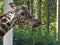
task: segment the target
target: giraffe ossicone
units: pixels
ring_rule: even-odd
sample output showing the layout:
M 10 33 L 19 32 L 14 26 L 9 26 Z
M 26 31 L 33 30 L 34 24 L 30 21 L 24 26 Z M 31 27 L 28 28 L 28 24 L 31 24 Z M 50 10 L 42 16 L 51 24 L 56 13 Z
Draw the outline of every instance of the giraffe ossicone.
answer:
M 9 4 L 12 9 L 12 10 L 9 11 L 1 16 L 0 17 L 0 37 L 3 37 L 9 30 L 10 29 L 15 25 L 20 25 L 20 24 L 33 26 L 34 27 L 39 26 L 41 24 L 39 19 L 35 19 L 24 6 L 16 6 L 15 4 L 11 3 Z

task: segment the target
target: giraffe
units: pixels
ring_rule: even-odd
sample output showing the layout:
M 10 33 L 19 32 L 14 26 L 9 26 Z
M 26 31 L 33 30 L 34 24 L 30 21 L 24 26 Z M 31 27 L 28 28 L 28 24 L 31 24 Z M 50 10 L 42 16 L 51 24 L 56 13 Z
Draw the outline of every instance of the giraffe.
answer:
M 11 3 L 9 3 L 9 4 L 12 9 L 13 10 L 11 10 L 4 14 L 0 16 L 0 37 L 2 37 L 15 25 L 21 25 L 19 24 L 25 25 L 29 25 L 33 27 L 39 26 L 40 22 L 41 23 L 39 19 L 35 19 L 24 6 L 16 6 L 15 4 Z

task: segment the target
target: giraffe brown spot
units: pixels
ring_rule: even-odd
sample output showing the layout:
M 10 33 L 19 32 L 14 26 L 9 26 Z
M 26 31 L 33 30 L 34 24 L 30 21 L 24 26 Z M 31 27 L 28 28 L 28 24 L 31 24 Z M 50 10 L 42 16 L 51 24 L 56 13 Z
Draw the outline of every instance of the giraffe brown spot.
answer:
M 6 16 L 9 20 L 11 18 L 7 16 Z
M 8 21 L 7 25 L 10 26 L 11 25 Z
M 1 28 L 7 31 L 8 29 L 8 27 L 6 25 L 2 24 L 1 23 Z
M 27 23 L 29 22 L 25 21 L 26 24 L 29 24 Z
M 22 23 L 22 21 L 19 22 Z
M 10 13 L 13 14 L 13 12 Z
M 25 21 L 21 21 L 23 22 L 21 23 L 25 25 L 26 24 Z
M 25 23 L 24 20 L 23 23 Z
M 4 32 L 0 30 L 0 36 L 4 36 Z
M 6 22 L 7 20 L 6 19 L 2 19 L 1 22 Z

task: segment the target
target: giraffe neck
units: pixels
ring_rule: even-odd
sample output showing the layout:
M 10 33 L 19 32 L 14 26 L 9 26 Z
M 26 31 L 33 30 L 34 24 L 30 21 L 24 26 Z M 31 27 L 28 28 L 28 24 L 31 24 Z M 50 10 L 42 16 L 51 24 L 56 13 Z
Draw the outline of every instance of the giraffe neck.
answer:
M 15 17 L 13 12 L 9 12 L 7 13 L 2 16 L 0 16 L 1 17 L 0 20 L 0 36 L 4 36 L 7 32 L 7 31 L 11 29 L 15 23 Z

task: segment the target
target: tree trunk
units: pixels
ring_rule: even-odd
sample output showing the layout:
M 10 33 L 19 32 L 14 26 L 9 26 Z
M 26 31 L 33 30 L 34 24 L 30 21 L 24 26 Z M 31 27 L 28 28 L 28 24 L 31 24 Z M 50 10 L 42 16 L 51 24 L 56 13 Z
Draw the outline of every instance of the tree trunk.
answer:
M 40 20 L 41 22 L 41 1 L 43 0 L 37 0 L 37 4 L 36 2 L 37 8 L 37 16 Z M 40 26 L 40 31 L 41 29 L 41 24 Z
M 35 0 L 27 0 L 27 7 L 32 15 L 33 15 L 33 1 Z
M 60 42 L 60 0 L 56 0 L 58 1 L 58 8 L 57 12 L 58 10 L 57 14 L 58 12 L 57 17 L 58 15 L 57 19 L 58 17 L 58 24 L 57 29 L 58 27 L 57 31 L 58 29 L 58 39 Z
M 13 45 L 13 28 L 11 28 L 5 35 L 3 38 L 3 45 Z M 13 0 L 4 0 L 4 13 L 8 12 L 11 8 L 10 9 L 9 3 L 13 2 Z
M 50 1 L 48 0 L 46 0 L 46 30 L 48 31 L 49 30 L 50 20 L 50 11 L 49 7 L 50 5 Z
M 25 3 L 27 3 L 27 7 L 30 12 L 30 0 L 26 0 L 28 1 Z
M 33 1 L 35 0 L 31 0 L 30 3 L 31 14 L 33 15 Z
M 41 0 L 37 0 L 37 15 L 40 20 L 41 20 Z

